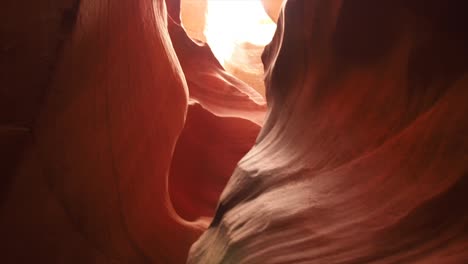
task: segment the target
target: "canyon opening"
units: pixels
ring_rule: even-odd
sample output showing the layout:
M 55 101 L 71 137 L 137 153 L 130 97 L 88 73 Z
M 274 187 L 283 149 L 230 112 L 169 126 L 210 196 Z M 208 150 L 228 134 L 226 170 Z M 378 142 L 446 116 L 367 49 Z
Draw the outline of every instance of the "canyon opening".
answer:
M 263 1 L 259 0 L 243 0 L 239 1 L 235 0 L 182 0 L 181 5 L 181 14 L 182 24 L 187 33 L 191 38 L 208 44 L 216 58 L 227 71 L 245 82 L 264 96 L 265 90 L 263 80 L 263 66 L 260 58 L 264 47 L 270 42 L 276 29 L 276 18 L 274 14 L 279 13 L 279 9 L 271 11 L 272 18 L 266 12 Z M 278 8 L 279 8 L 278 1 L 274 1 Z

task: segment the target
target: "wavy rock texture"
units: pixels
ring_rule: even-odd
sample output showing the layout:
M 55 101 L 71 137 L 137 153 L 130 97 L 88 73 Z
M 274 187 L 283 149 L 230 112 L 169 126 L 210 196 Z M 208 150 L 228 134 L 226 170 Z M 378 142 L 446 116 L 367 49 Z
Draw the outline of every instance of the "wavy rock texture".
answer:
M 169 30 L 178 57 L 184 71 L 185 77 L 190 90 L 190 98 L 192 103 L 199 104 L 211 112 L 221 117 L 240 117 L 251 121 L 259 125 L 263 124 L 266 108 L 265 99 L 256 91 L 246 84 L 225 71 L 213 55 L 208 45 L 201 46 L 190 39 L 179 24 L 180 20 L 173 16 L 169 23 Z
M 187 95 L 185 82 L 167 33 L 164 1 L 81 1 L 73 32 L 68 35 L 47 88 L 47 94 L 32 128 L 34 141 L 27 149 L 3 203 L 1 222 L 3 244 L 2 255 L 8 263 L 96 263 L 117 261 L 127 263 L 152 262 L 183 263 L 185 254 L 169 254 L 173 251 L 185 252 L 200 230 L 182 221 L 168 206 L 166 184 L 172 155 L 177 138 L 183 127 L 187 105 Z M 53 22 L 40 20 L 44 27 Z M 161 238 L 171 238 L 163 243 Z
M 247 42 L 242 42 L 235 45 L 234 51 L 230 59 L 225 61 L 224 68 L 230 73 L 244 81 L 264 96 L 265 94 L 264 78 L 264 73 L 263 64 L 261 59 L 261 55 L 265 46 L 257 45 Z
M 266 106 L 262 97 L 250 87 L 224 71 L 208 48 L 194 43 L 179 25 L 180 1 L 167 1 L 168 20 L 164 0 L 21 1 L 7 0 L 0 10 L 0 170 L 2 174 L 0 189 L 1 263 L 185 263 L 191 244 L 190 263 L 468 263 L 468 213 L 464 204 L 467 199 L 468 133 L 467 106 L 467 42 L 463 1 L 370 1 L 290 0 L 279 20 L 279 30 L 263 54 L 266 76 L 268 115 L 264 122 Z M 238 160 L 247 154 L 235 169 Z
M 463 1 L 331 1 L 289 0 L 279 23 L 279 29 L 272 44 L 264 52 L 269 113 L 256 145 L 240 162 L 222 194 L 214 219 L 209 228 L 192 247 L 187 263 L 468 263 L 468 214 L 465 203 L 468 199 L 468 92 L 466 20 L 461 10 L 467 10 Z
M 198 47 L 170 20 L 168 25 L 165 2 L 148 0 L 83 1 L 51 1 L 36 3 L 24 19 L 17 14 L 25 8 L 10 0 L 2 11 L 2 59 L 1 93 L 0 148 L 2 174 L 0 223 L 2 263 L 185 263 L 190 246 L 207 226 L 214 213 L 219 196 L 236 164 L 252 146 L 263 122 L 266 106 L 263 98 L 250 87 L 228 74 L 220 67 L 208 47 Z M 172 1 L 168 7 L 171 12 L 178 2 Z
M 173 18 L 176 24 L 183 24 L 183 29 L 190 38 L 197 42 L 201 46 L 205 46 L 204 51 L 200 48 L 187 48 L 194 45 L 190 43 L 185 44 L 185 51 L 179 52 L 190 53 L 190 57 L 198 57 L 202 54 L 205 59 L 213 57 L 211 50 L 208 47 L 207 40 L 205 36 L 206 26 L 208 31 L 210 26 L 206 24 L 208 19 L 206 17 L 209 11 L 209 7 L 208 0 L 171 0 L 168 4 L 179 6 L 174 9 Z M 223 62 L 224 67 L 227 73 L 241 80 L 254 89 L 264 97 L 265 91 L 263 76 L 263 65 L 260 57 L 265 45 L 258 45 L 247 42 L 240 41 L 234 44 L 233 54 Z M 280 10 L 282 1 L 272 0 L 264 0 L 265 11 L 271 12 L 272 19 L 274 19 L 276 13 Z M 210 59 L 204 62 L 199 60 L 192 64 L 198 65 L 199 63 L 204 64 L 208 63 L 214 66 L 219 63 Z M 232 22 L 228 19 L 227 21 L 212 21 L 213 24 L 221 24 Z M 238 81 L 234 81 L 233 85 L 239 87 L 245 86 L 245 84 L 237 84 Z M 199 56 L 194 53 L 193 50 L 198 50 Z M 227 30 L 233 30 L 229 26 Z M 177 33 L 183 36 L 185 33 Z M 221 65 L 215 67 L 221 69 Z
M 169 189 L 174 207 L 184 219 L 194 220 L 200 217 L 212 217 L 220 195 L 237 163 L 248 151 L 252 147 L 259 132 L 266 110 L 266 105 L 262 96 L 252 88 L 225 71 L 216 59 L 208 46 L 193 42 L 180 25 L 180 1 L 169 1 L 169 29 L 175 50 L 182 66 L 189 89 L 190 103 L 185 127 L 180 137 L 174 154 L 169 182 Z

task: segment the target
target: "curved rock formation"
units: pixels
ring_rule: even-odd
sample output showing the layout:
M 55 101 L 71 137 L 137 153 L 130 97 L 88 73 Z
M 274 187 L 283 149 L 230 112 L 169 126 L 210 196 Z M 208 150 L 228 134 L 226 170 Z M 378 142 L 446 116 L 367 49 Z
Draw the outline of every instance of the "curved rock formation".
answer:
M 267 74 L 267 96 L 270 112 L 256 145 L 240 162 L 223 193 L 211 226 L 192 247 L 188 263 L 464 263 L 468 261 L 468 212 L 465 207 L 468 196 L 468 104 L 467 50 L 468 36 L 463 30 L 466 20 L 462 12 L 465 8 L 463 2 L 417 1 L 325 1 L 291 0 L 287 4 L 275 39 L 264 55 Z
M 2 231 L 4 263 L 71 263 L 100 263 L 116 261 L 128 263 L 151 262 L 181 263 L 185 258 L 185 254 L 170 254 L 171 251 L 185 251 L 196 236 L 199 229 L 183 221 L 168 207 L 166 185 L 172 155 L 177 138 L 183 127 L 187 105 L 186 84 L 167 32 L 164 1 L 88 1 L 82 0 L 77 11 L 76 26 L 72 26 L 73 32 L 67 35 L 51 78 L 47 84 L 46 98 L 40 108 L 35 109 L 39 114 L 32 127 L 34 141 L 28 146 L 4 201 L 0 220 Z M 52 22 L 39 20 L 45 28 Z M 37 86 L 25 87 L 25 94 Z M 171 239 L 162 243 L 162 237 Z
M 169 31 L 189 86 L 190 98 L 193 103 L 189 108 L 189 116 L 175 152 L 170 181 L 170 191 L 173 203 L 178 212 L 187 219 L 193 220 L 201 216 L 212 216 L 221 191 L 224 187 L 237 162 L 248 150 L 253 144 L 260 128 L 248 121 L 261 125 L 266 111 L 264 99 L 254 90 L 225 71 L 215 58 L 212 52 L 207 44 L 194 43 L 180 25 L 182 15 L 180 1 L 169 1 L 169 8 L 170 12 Z M 193 158 L 193 153 L 201 153 L 197 157 Z M 194 4 L 188 0 L 185 5 Z
M 273 21 L 277 22 L 280 14 L 281 9 L 285 2 L 285 0 L 261 0 L 266 12 L 270 17 Z
M 190 37 L 196 41 L 210 45 L 215 55 L 227 72 L 243 81 L 253 88 L 263 96 L 265 92 L 263 77 L 263 66 L 260 57 L 265 45 L 270 41 L 276 26 L 264 11 L 279 11 L 280 7 L 276 1 L 262 1 L 258 0 L 242 1 L 229 0 L 225 1 L 191 0 L 181 0 L 180 15 L 181 19 L 177 18 L 179 25 L 181 20 L 184 29 Z M 265 3 L 265 8 L 261 5 Z
M 200 42 L 205 43 L 206 39 L 204 33 L 206 22 L 206 15 L 208 4 L 208 0 L 184 0 L 180 1 L 175 1 L 175 3 L 180 2 L 180 16 L 181 24 L 183 24 L 184 29 L 189 36 L 193 39 Z M 179 15 L 173 14 L 177 17 Z
M 25 21 L 8 15 L 20 12 L 20 5 L 11 2 L 6 5 L 2 35 L 7 41 L 3 43 L 2 82 L 0 141 L 2 179 L 0 220 L 2 263 L 184 263 L 190 246 L 209 223 L 221 191 L 238 161 L 254 143 L 266 110 L 264 99 L 252 89 L 223 70 L 207 47 L 198 47 L 171 21 L 167 21 L 165 1 L 82 1 L 40 3 Z M 169 34 L 168 25 L 172 29 L 173 45 Z M 30 30 L 35 26 L 40 30 Z
M 464 263 L 468 261 L 468 213 L 464 204 L 467 199 L 468 134 L 467 103 L 468 38 L 464 29 L 466 4 L 462 1 L 450 1 L 290 0 L 280 18 L 274 41 L 262 52 L 267 90 L 268 115 L 264 99 L 248 85 L 224 71 L 208 47 L 192 41 L 180 25 L 180 2 L 175 0 L 73 0 L 21 1 L 7 0 L 0 10 L 0 173 L 1 263 L 186 263 L 196 263 Z
M 263 65 L 261 59 L 261 55 L 264 49 L 264 46 L 256 45 L 248 42 L 238 43 L 235 48 L 230 60 L 225 61 L 224 67 L 226 70 L 247 83 L 257 91 L 263 95 L 261 96 L 265 96 L 265 90 L 263 77 L 264 77 Z
M 239 160 L 244 156 L 254 143 L 264 119 L 266 108 L 264 99 L 253 89 L 225 71 L 216 59 L 208 46 L 193 42 L 180 25 L 180 1 L 171 1 L 169 27 L 169 32 L 188 84 L 190 101 L 185 127 L 178 141 L 174 155 L 169 183 L 169 190 L 175 210 L 187 220 L 195 220 L 199 217 L 212 217 L 220 194 L 236 165 Z

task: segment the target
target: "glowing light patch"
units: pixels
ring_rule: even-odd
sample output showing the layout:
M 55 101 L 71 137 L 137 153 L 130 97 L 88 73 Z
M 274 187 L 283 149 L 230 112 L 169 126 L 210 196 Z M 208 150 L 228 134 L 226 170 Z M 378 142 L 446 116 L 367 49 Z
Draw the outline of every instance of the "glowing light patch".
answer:
M 207 41 L 215 55 L 222 65 L 230 59 L 237 43 L 249 42 L 256 45 L 263 46 L 267 45 L 271 40 L 276 29 L 276 25 L 266 13 L 260 0 L 208 0 L 208 8 L 206 20 L 205 34 Z

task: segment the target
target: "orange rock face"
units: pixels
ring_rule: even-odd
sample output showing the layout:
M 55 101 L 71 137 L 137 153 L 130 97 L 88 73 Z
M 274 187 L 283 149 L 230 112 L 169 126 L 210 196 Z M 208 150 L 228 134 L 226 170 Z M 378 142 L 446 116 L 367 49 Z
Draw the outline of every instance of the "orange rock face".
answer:
M 24 21 L 7 17 L 5 38 L 9 40 L 4 48 L 8 59 L 3 66 L 10 76 L 2 76 L 6 98 L 2 98 L 2 122 L 0 136 L 2 162 L 0 167 L 6 175 L 2 182 L 2 206 L 0 222 L 3 263 L 184 263 L 190 246 L 209 223 L 222 190 L 237 162 L 253 145 L 267 107 L 263 98 L 251 88 L 225 72 L 208 49 L 197 46 L 167 17 L 165 1 L 82 1 L 71 3 L 67 10 L 58 5 L 40 6 L 43 10 Z M 14 52 L 26 52 L 15 63 Z M 46 40 L 44 45 L 31 42 L 42 38 Z M 13 1 L 7 10 L 18 11 Z M 31 30 L 34 21 L 42 31 Z M 63 22 L 63 32 L 53 27 Z M 42 20 L 49 13 L 54 19 Z M 16 33 L 22 38 L 13 39 Z
M 464 204 L 468 197 L 468 142 L 466 138 L 468 132 L 467 103 L 468 93 L 467 50 L 462 48 L 468 40 L 463 28 L 462 3 L 425 2 L 424 8 L 413 2 L 393 1 L 291 1 L 287 3 L 275 40 L 264 52 L 264 61 L 267 73 L 267 95 L 270 111 L 257 143 L 241 161 L 222 194 L 214 219 L 209 228 L 192 247 L 188 263 L 464 263 L 468 261 L 468 213 Z
M 266 12 L 270 17 L 272 20 L 276 22 L 278 20 L 281 8 L 282 8 L 282 5 L 287 1 L 283 0 L 262 0 L 262 3 L 264 7 Z
M 6 1 L 0 10 L 0 172 L 0 205 L 1 263 L 270 263 L 468 263 L 468 213 L 464 202 L 468 200 L 468 104 L 468 56 L 463 1 L 413 1 L 289 0 L 279 18 L 277 34 L 262 55 L 266 76 L 266 101 L 253 88 L 223 70 L 208 47 L 194 43 L 181 26 L 179 0 L 140 0 Z M 268 13 L 274 18 L 280 1 L 264 1 Z
M 67 36 L 47 87 L 47 93 L 32 129 L 34 139 L 24 152 L 24 156 L 9 187 L 7 196 L 3 202 L 1 221 L 6 263 L 100 263 L 116 261 L 125 263 L 152 262 L 182 263 L 185 258 L 184 254 L 169 254 L 174 251 L 185 252 L 196 236 L 197 228 L 185 223 L 170 209 L 166 185 L 175 144 L 184 124 L 187 106 L 187 88 L 167 31 L 164 1 L 81 1 L 72 33 Z M 162 237 L 172 237 L 173 242 L 162 243 Z
M 179 214 L 185 219 L 193 221 L 200 217 L 212 217 L 220 194 L 238 162 L 253 145 L 263 123 L 266 107 L 263 97 L 250 87 L 226 72 L 216 59 L 208 46 L 201 46 L 193 42 L 179 24 L 180 22 L 177 1 L 173 1 L 170 14 L 169 29 L 174 47 L 185 75 L 189 89 L 190 103 L 184 129 L 178 140 L 173 159 L 169 184 L 169 189 L 174 207 Z

